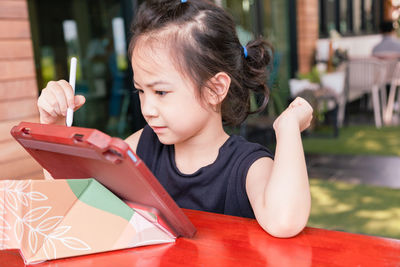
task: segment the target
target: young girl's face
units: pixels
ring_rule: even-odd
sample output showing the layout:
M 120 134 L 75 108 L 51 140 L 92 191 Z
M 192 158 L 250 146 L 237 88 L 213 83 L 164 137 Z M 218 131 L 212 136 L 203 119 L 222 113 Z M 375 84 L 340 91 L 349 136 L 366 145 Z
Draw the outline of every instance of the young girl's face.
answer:
M 165 44 L 154 44 L 148 45 L 144 40 L 138 39 L 132 54 L 132 66 L 134 74 L 134 85 L 138 89 L 140 100 L 142 113 L 149 126 L 153 129 L 162 143 L 167 144 L 175 144 L 186 141 L 191 138 L 202 134 L 207 129 L 209 117 L 213 111 L 206 103 L 202 104 L 195 87 L 191 81 L 176 69 L 175 63 L 171 60 L 169 49 L 165 49 Z

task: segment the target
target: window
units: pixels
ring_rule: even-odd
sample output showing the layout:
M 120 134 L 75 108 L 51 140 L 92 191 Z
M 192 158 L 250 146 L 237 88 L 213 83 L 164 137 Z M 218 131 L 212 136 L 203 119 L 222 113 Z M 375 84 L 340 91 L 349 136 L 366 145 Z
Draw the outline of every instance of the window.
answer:
M 320 37 L 328 37 L 331 30 L 335 30 L 342 35 L 353 35 L 370 34 L 379 32 L 379 24 L 382 20 L 383 8 L 383 0 L 319 0 L 319 15 Z
M 44 88 L 49 80 L 69 79 L 69 59 L 73 56 L 78 57 L 78 62 L 76 78 L 76 94 L 83 94 L 86 98 L 86 104 L 74 114 L 74 125 L 98 129 L 106 132 L 111 135 L 124 138 L 129 134 L 133 132 L 132 128 L 139 129 L 143 126 L 140 110 L 136 95 L 131 96 L 133 85 L 126 52 L 127 46 L 127 32 L 131 18 L 126 14 L 131 12 L 134 0 L 93 0 L 77 1 L 61 0 L 57 1 L 49 0 L 28 0 L 30 21 L 32 26 L 32 34 L 38 83 L 38 88 Z

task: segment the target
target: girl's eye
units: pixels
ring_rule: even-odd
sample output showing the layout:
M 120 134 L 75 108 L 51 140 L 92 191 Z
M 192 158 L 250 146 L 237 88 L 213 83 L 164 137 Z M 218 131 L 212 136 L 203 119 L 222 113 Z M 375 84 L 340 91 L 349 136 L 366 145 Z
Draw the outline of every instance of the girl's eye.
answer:
M 161 96 L 165 96 L 168 92 L 164 91 L 155 91 L 155 93 Z

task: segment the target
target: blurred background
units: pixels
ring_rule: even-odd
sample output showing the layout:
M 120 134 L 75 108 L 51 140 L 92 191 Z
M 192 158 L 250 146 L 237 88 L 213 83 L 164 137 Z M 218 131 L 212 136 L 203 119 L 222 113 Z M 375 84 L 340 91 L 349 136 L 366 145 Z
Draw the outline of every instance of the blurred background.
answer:
M 397 77 L 400 77 L 400 68 L 397 64 L 400 52 L 375 56 L 372 50 L 385 38 L 380 25 L 390 20 L 394 29 L 393 39 L 398 37 L 399 29 L 400 0 L 216 0 L 215 2 L 231 13 L 237 24 L 237 32 L 243 45 L 256 36 L 263 36 L 274 45 L 274 58 L 270 65 L 267 83 L 270 89 L 270 99 L 267 108 L 259 114 L 250 116 L 240 127 L 226 128 L 230 133 L 239 134 L 254 142 L 259 142 L 274 151 L 275 139 L 272 122 L 297 95 L 305 98 L 314 106 L 315 117 L 309 130 L 302 134 L 309 172 L 313 203 L 309 226 L 360 233 L 400 238 L 400 156 L 399 97 Z M 133 93 L 132 74 L 126 51 L 130 36 L 130 24 L 141 1 L 131 0 L 1 0 L 0 5 L 0 152 L 1 179 L 42 179 L 41 168 L 9 135 L 10 128 L 22 121 L 38 121 L 36 102 L 41 90 L 51 80 L 68 79 L 70 57 L 78 57 L 76 93 L 85 95 L 88 103 L 74 115 L 74 125 L 99 129 L 113 136 L 124 138 L 144 125 L 137 95 Z M 252 105 L 257 106 L 256 95 Z

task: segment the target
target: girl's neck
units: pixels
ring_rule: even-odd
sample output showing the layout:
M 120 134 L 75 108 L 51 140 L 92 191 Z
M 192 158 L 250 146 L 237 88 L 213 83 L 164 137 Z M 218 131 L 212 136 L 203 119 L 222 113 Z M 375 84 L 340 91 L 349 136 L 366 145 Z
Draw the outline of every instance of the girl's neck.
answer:
M 224 130 L 221 123 L 219 127 L 215 126 L 208 131 L 204 131 L 193 137 L 183 142 L 174 145 L 176 166 L 182 173 L 187 174 L 191 174 L 203 167 L 212 164 L 216 160 L 218 156 L 219 150 L 229 137 L 229 136 Z

